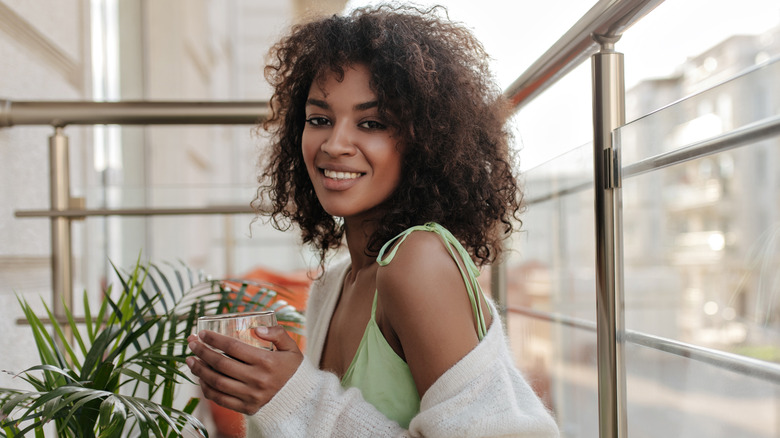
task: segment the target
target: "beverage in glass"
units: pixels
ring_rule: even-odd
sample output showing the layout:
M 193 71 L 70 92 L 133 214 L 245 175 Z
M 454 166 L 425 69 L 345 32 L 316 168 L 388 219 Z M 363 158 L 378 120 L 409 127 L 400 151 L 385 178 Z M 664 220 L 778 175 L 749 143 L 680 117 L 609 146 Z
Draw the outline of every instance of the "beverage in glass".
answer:
M 262 326 L 271 326 L 278 325 L 274 311 L 264 311 L 205 316 L 198 319 L 198 331 L 208 330 L 232 337 L 250 345 L 268 350 L 273 350 L 273 344 L 258 337 L 255 333 L 255 328 Z

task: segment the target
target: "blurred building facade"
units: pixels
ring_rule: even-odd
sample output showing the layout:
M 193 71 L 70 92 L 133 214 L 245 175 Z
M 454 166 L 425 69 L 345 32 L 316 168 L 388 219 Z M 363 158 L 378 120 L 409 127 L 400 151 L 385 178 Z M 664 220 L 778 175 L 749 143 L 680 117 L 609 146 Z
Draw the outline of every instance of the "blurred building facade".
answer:
M 624 325 L 634 338 L 624 344 L 625 388 L 628 410 L 628 435 L 632 437 L 730 437 L 735 436 L 776 437 L 778 432 L 778 386 L 759 374 L 693 359 L 664 348 L 670 344 L 727 352 L 776 363 L 780 361 L 780 177 L 780 140 L 775 136 L 623 179 L 621 193 L 624 302 Z M 507 290 L 510 309 L 508 327 L 516 359 L 555 410 L 564 437 L 598 436 L 598 396 L 593 201 L 593 152 L 590 144 L 574 149 L 524 174 L 527 206 L 522 231 L 515 236 L 507 274 Z M 626 92 L 627 124 L 616 132 L 624 168 L 654 157 L 773 118 L 780 114 L 780 28 L 763 35 L 732 37 L 691 58 L 671 76 L 644 81 Z
M 680 282 L 675 298 L 661 290 L 647 290 L 639 294 L 666 295 L 677 310 L 674 338 L 721 348 L 747 343 L 780 344 L 780 313 L 778 307 L 780 252 L 778 238 L 780 224 L 780 140 L 773 138 L 689 162 L 626 181 L 624 194 L 625 253 L 627 266 L 666 266 Z M 651 114 L 624 129 L 622 135 L 624 160 L 632 161 L 650 157 L 743 127 L 776 114 L 780 105 L 780 87 L 777 80 L 778 66 L 766 63 L 780 54 L 780 28 L 761 35 L 737 35 L 688 60 L 675 77 L 644 81 L 626 93 L 629 114 Z M 656 113 L 652 111 L 687 96 L 693 97 Z M 716 90 L 700 92 L 716 84 Z M 633 292 L 627 284 L 627 295 Z

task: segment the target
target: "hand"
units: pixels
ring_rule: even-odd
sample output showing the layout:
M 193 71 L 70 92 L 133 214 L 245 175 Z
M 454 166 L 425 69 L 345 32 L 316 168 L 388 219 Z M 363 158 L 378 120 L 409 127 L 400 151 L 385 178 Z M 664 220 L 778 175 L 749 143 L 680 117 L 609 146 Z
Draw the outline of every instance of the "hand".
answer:
M 189 347 L 196 357 L 188 357 L 186 362 L 193 374 L 199 378 L 202 391 L 205 397 L 224 407 L 245 414 L 252 415 L 271 400 L 293 375 L 303 360 L 303 355 L 295 342 L 281 326 L 255 328 L 257 336 L 274 344 L 276 351 L 269 351 L 246 344 L 233 338 L 210 331 L 202 331 L 197 335 L 188 336 Z M 204 343 L 225 352 L 225 356 L 207 347 Z

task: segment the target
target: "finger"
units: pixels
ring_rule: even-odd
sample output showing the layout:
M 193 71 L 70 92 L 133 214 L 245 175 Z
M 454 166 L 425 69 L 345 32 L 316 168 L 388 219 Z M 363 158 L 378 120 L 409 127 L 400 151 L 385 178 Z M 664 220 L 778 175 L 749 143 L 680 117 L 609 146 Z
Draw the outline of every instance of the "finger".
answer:
M 224 351 L 225 347 L 235 340 L 234 338 L 209 330 L 202 330 L 197 333 L 197 340 L 221 351 Z
M 212 368 L 204 361 L 194 357 L 189 357 L 186 362 L 192 373 L 194 375 L 200 379 L 201 385 L 206 384 L 215 391 L 228 395 L 237 399 L 241 399 L 246 398 L 247 389 L 243 382 L 237 380 L 227 375 L 221 373 Z
M 250 415 L 255 413 L 260 407 L 255 408 L 251 405 L 231 394 L 222 392 L 216 389 L 201 379 L 200 383 L 200 387 L 203 394 L 207 399 L 211 400 L 221 406 L 234 411 Z
M 210 368 L 206 363 L 195 357 L 190 357 L 185 360 L 193 375 L 199 378 L 199 383 L 204 396 L 222 406 L 246 414 L 251 415 L 257 412 L 276 392 L 268 393 L 264 388 L 262 376 L 257 376 L 250 384 L 226 376 Z
M 256 364 L 261 363 L 263 358 L 262 353 L 266 353 L 266 350 L 250 345 L 237 339 L 210 331 L 201 331 L 198 335 L 203 342 L 213 347 L 218 349 L 231 358 L 246 364 Z
M 243 381 L 247 373 L 251 371 L 243 368 L 248 368 L 246 364 L 224 354 L 211 348 L 210 343 L 194 341 L 188 344 L 191 351 L 203 362 L 209 367 L 220 373 L 237 380 Z M 210 333 L 218 337 L 222 336 L 212 332 L 201 332 L 201 334 L 206 333 Z M 219 340 L 214 343 L 224 347 Z M 208 335 L 205 336 L 208 340 Z
M 276 326 L 266 327 L 263 326 L 255 328 L 255 334 L 262 339 L 272 342 L 278 351 L 293 351 L 298 352 L 300 351 L 297 344 L 289 335 L 282 325 L 277 325 Z

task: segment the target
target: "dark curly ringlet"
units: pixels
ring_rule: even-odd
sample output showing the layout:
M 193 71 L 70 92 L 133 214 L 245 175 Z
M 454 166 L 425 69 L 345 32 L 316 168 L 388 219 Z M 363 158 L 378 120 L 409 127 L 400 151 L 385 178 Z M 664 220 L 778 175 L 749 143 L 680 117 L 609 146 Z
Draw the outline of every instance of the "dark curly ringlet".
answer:
M 311 84 L 329 70 L 343 77 L 344 67 L 364 63 L 370 71 L 372 90 L 377 94 L 380 115 L 396 130 L 403 146 L 402 173 L 399 186 L 382 207 L 382 212 L 367 250 L 373 254 L 386 242 L 408 227 L 434 221 L 449 229 L 463 244 L 479 265 L 493 261 L 501 251 L 501 242 L 519 222 L 522 196 L 515 179 L 508 145 L 510 136 L 505 124 L 510 111 L 488 68 L 488 57 L 482 46 L 468 29 L 449 20 L 443 7 L 421 10 L 415 7 L 382 5 L 357 9 L 347 16 L 333 16 L 294 26 L 289 34 L 271 49 L 265 75 L 274 89 L 270 116 L 262 126 L 271 133 L 272 149 L 259 180 L 261 185 L 253 204 L 260 214 L 269 214 L 276 228 L 288 229 L 293 222 L 301 228 L 303 241 L 318 248 L 322 263 L 328 251 L 340 245 L 344 232 L 342 221 L 329 215 L 320 205 L 304 164 L 301 145 L 305 119 L 305 105 Z M 262 199 L 270 200 L 270 211 L 260 211 Z

